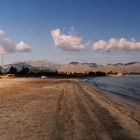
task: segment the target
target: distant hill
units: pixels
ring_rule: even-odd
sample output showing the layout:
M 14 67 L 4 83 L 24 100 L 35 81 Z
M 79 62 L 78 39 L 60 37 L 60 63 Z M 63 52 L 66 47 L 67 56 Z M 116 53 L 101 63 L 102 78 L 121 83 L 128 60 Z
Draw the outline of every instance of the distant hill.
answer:
M 31 64 L 29 64 L 25 62 L 16 62 L 18 63 L 10 64 L 4 66 L 5 72 L 8 71 L 9 71 L 9 69 L 13 66 L 14 67 L 19 71 L 24 67 L 28 67 L 32 72 L 45 71 L 53 71 L 51 70 L 47 67 L 43 67 L 38 65 L 39 66 L 34 66 Z
M 71 64 L 76 65 L 80 63 L 78 62 L 71 62 L 68 64 Z
M 140 62 L 130 62 L 125 64 L 126 65 L 131 65 L 136 64 L 140 64 Z
M 140 62 L 132 62 L 124 64 L 122 63 L 113 64 L 99 65 L 95 63 L 88 63 L 72 62 L 68 64 L 60 64 L 51 62 L 47 60 L 39 60 L 37 61 L 30 61 L 18 62 L 13 64 L 5 65 L 4 67 L 8 69 L 9 68 L 12 66 L 13 66 L 20 70 L 23 66 L 28 68 L 34 71 L 43 70 L 51 71 L 66 72 L 87 72 L 91 71 L 95 72 L 97 71 L 110 72 L 110 71 L 114 72 L 131 73 L 129 72 L 136 73 L 140 73 Z

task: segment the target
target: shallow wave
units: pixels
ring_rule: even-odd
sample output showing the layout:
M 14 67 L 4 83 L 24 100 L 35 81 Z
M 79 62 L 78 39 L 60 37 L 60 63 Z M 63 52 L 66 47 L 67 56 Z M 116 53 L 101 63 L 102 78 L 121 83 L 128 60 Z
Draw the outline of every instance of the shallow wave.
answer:
M 91 84 L 91 85 L 104 91 L 110 92 L 110 93 L 121 96 L 126 97 L 132 98 L 138 100 L 140 100 L 140 76 L 124 76 L 120 77 L 99 77 L 91 78 L 87 79 L 87 82 Z
M 110 94 L 113 96 L 120 97 L 122 99 L 124 99 L 130 102 L 135 102 L 135 101 L 139 103 L 140 103 L 140 76 L 125 76 L 115 77 L 111 76 L 113 77 L 99 77 L 89 78 L 85 80 L 85 82 L 91 85 L 95 88 Z

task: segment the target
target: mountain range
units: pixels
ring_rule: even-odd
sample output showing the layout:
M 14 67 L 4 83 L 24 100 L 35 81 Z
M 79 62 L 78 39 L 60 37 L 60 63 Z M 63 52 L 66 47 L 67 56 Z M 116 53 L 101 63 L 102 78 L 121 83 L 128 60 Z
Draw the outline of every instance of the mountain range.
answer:
M 11 64 L 5 65 L 4 67 L 5 69 L 9 69 L 12 66 L 16 67 L 19 71 L 23 66 L 28 68 L 33 71 L 45 70 L 50 71 L 67 72 L 85 72 L 94 71 L 92 72 L 99 71 L 108 72 L 112 71 L 113 72 L 130 73 L 140 73 L 140 62 L 131 62 L 124 64 L 123 63 L 111 64 L 100 65 L 95 63 L 88 63 L 72 62 L 68 64 L 60 64 L 51 62 L 47 60 L 39 60 L 35 61 L 28 61 L 18 62 Z

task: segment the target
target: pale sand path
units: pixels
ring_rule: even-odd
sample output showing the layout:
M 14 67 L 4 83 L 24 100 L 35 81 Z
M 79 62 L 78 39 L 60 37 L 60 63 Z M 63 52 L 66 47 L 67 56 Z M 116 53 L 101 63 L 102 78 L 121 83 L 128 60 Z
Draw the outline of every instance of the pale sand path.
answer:
M 103 95 L 96 92 L 88 86 L 83 83 L 82 81 L 74 79 L 35 79 L 21 79 L 1 80 L 0 83 L 0 140 L 101 140 L 134 140 L 140 138 L 140 126 L 139 121 L 140 112 L 135 110 L 130 110 L 125 106 L 112 101 Z

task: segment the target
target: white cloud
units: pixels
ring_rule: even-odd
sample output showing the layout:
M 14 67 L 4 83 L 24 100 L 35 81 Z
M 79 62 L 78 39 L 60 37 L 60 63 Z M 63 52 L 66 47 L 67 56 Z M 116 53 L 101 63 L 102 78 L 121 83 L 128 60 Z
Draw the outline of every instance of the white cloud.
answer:
M 10 53 L 16 51 L 15 49 L 15 45 L 13 44 L 9 38 L 0 38 L 0 48 L 2 49 L 0 49 L 2 53 Z
M 30 50 L 30 46 L 25 43 L 22 41 L 20 43 L 16 44 L 13 43 L 10 39 L 5 36 L 5 32 L 2 30 L 0 30 L 0 51 L 1 53 L 5 53 L 20 52 L 29 52 Z
M 81 50 L 85 48 L 85 45 L 83 43 L 81 38 L 77 36 L 70 34 L 68 35 L 62 34 L 60 29 L 55 29 L 51 31 L 51 34 L 53 38 L 55 46 L 56 46 L 63 50 L 70 51 Z
M 20 52 L 29 52 L 31 50 L 30 46 L 25 43 L 23 41 L 19 42 L 16 46 L 16 50 Z
M 0 29 L 0 36 L 3 36 L 5 32 L 4 31 Z
M 138 42 L 134 40 L 130 40 L 130 41 L 124 38 L 122 38 L 118 40 L 114 38 L 111 38 L 111 39 L 107 41 L 102 40 L 96 41 L 98 42 L 93 43 L 92 48 L 94 50 L 106 50 L 104 51 L 119 50 L 132 51 L 136 50 L 140 51 L 140 42 Z

